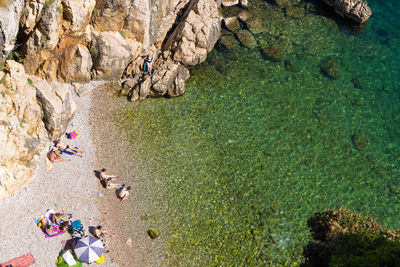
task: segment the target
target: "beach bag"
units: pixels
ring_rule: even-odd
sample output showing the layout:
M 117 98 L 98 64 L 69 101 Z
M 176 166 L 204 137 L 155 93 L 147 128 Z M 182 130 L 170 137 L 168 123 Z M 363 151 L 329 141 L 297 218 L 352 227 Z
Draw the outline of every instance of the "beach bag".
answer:
M 68 139 L 74 139 L 80 134 L 75 130 L 71 132 L 66 134 Z

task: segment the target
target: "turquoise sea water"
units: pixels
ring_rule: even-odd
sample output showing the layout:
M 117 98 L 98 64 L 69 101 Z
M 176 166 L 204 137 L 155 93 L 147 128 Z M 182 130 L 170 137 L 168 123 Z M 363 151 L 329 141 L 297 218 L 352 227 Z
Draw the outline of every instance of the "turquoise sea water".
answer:
M 149 214 L 156 226 L 160 228 L 168 247 L 168 263 L 173 266 L 200 266 L 279 265 L 300 263 L 303 246 L 310 240 L 306 221 L 313 213 L 342 206 L 373 217 L 389 229 L 400 228 L 400 85 L 400 2 L 392 1 L 369 1 L 374 14 L 362 30 L 353 29 L 328 12 L 318 9 L 299 19 L 285 17 L 283 11 L 267 3 L 255 1 L 253 6 L 270 33 L 256 36 L 259 43 L 272 36 L 284 36 L 290 43 L 283 62 L 274 62 L 264 59 L 258 49 L 247 49 L 238 45 L 229 51 L 215 49 L 202 64 L 191 68 L 191 77 L 188 81 L 185 95 L 175 99 L 156 98 L 132 103 L 131 108 L 122 111 L 117 120 L 129 135 L 132 152 L 140 156 L 145 180 L 154 185 L 154 196 L 150 204 Z M 340 77 L 332 80 L 322 73 L 320 68 L 321 60 L 332 55 L 339 65 Z

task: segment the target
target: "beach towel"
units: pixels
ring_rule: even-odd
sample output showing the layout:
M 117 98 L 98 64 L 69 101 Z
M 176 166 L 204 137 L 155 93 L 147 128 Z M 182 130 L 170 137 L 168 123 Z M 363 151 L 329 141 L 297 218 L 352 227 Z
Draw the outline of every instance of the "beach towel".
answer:
M 57 149 L 63 153 L 70 155 L 75 155 L 73 153 L 65 150 Z M 75 150 L 76 149 L 78 149 L 78 147 L 74 147 L 76 148 L 74 149 L 75 148 L 71 148 L 75 153 L 79 153 L 77 152 L 79 151 Z
M 58 225 L 53 225 L 51 226 L 55 232 L 55 234 L 51 235 L 47 234 L 43 228 L 43 232 L 45 236 L 45 238 L 48 238 L 57 236 L 63 233 L 60 229 Z

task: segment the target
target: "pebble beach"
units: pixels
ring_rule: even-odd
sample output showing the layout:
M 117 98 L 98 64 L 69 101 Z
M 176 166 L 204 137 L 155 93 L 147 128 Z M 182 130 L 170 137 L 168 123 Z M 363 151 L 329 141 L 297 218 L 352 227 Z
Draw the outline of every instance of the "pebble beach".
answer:
M 115 98 L 111 100 L 105 97 L 113 98 L 113 94 L 101 87 L 102 82 L 93 82 L 86 84 L 87 95 L 80 97 L 73 93 L 78 110 L 66 132 L 76 130 L 79 134 L 76 139 L 70 140 L 63 136 L 62 140 L 85 151 L 83 158 L 62 154 L 63 159 L 72 159 L 67 162 L 53 163 L 51 169 L 47 168 L 45 159 L 47 152 L 52 145 L 50 140 L 38 157 L 38 167 L 35 178 L 20 190 L 2 202 L 0 213 L 2 220 L 0 227 L 0 262 L 5 262 L 28 253 L 32 254 L 35 260 L 34 266 L 54 266 L 59 254 L 62 250 L 62 241 L 70 239 L 71 235 L 67 233 L 47 239 L 35 223 L 35 218 L 42 217 L 49 208 L 57 212 L 73 214 L 71 220 L 81 220 L 87 235 L 90 226 L 102 225 L 105 230 L 116 235 L 111 238 L 107 238 L 105 260 L 102 266 L 163 266 L 159 238 L 155 243 L 147 234 L 147 224 L 143 219 L 145 215 L 141 199 L 146 197 L 145 189 L 141 186 L 140 177 L 136 175 L 134 161 L 130 161 L 128 153 L 124 151 L 124 143 L 117 128 L 112 125 L 112 113 L 127 103 L 122 99 Z M 132 188 L 129 199 L 121 202 L 117 197 L 114 189 L 107 190 L 101 186 L 95 172 L 106 166 L 109 174 L 117 174 L 120 178 L 120 183 L 128 181 Z

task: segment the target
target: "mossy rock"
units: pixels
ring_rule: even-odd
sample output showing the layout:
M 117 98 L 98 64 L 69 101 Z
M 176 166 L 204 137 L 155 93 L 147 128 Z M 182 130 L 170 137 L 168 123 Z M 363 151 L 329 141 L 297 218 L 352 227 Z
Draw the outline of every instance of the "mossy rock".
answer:
M 337 79 L 340 75 L 339 65 L 335 57 L 331 56 L 330 56 L 322 60 L 322 61 L 320 65 L 321 71 L 330 78 L 333 79 Z
M 154 239 L 158 237 L 160 233 L 159 232 L 157 229 L 152 226 L 147 230 L 147 234 L 151 237 L 149 238 Z
M 261 53 L 264 58 L 273 61 L 278 62 L 283 60 L 285 55 L 285 50 L 281 48 L 267 47 L 261 47 Z
M 290 6 L 285 8 L 285 14 L 287 17 L 300 18 L 304 17 L 305 15 L 305 11 L 304 7 L 296 6 Z
M 238 42 L 233 34 L 229 35 L 224 35 L 220 37 L 219 41 L 219 45 L 223 48 L 227 50 L 229 50 L 233 48 L 238 45 Z
M 257 42 L 253 35 L 252 35 L 250 31 L 246 30 L 241 30 L 236 33 L 236 35 L 237 37 L 243 46 L 251 49 L 256 47 L 257 46 Z
M 261 22 L 257 19 L 249 19 L 249 20 L 245 22 L 246 26 L 252 34 L 258 34 L 264 32 L 265 30 Z
M 237 17 L 228 17 L 223 19 L 225 27 L 229 30 L 233 32 L 235 32 L 241 29 L 241 26 L 239 21 Z

